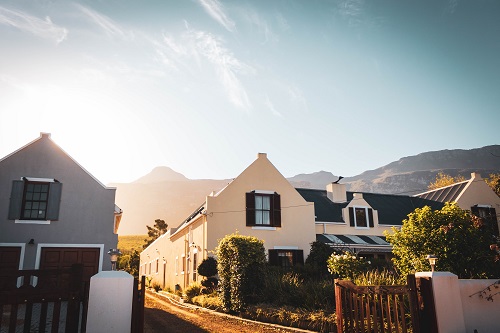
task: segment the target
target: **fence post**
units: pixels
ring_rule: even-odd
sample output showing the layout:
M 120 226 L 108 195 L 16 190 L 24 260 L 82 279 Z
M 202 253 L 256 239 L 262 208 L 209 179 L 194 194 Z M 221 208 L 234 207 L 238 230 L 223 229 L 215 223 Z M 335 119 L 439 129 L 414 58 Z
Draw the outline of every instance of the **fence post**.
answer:
M 342 287 L 337 283 L 338 279 L 334 279 L 335 291 L 335 297 L 336 315 L 337 333 L 342 333 L 343 331 L 343 320 L 342 315 L 343 317 L 342 306 Z
M 421 333 L 419 310 L 417 288 L 415 275 L 411 274 L 407 276 L 407 280 L 409 299 L 410 311 L 413 333 Z

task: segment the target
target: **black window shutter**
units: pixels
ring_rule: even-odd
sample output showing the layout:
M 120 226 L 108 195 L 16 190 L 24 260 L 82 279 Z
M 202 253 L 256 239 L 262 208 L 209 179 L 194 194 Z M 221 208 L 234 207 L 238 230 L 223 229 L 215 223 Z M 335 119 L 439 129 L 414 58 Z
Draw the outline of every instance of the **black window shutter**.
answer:
M 270 248 L 269 253 L 269 264 L 273 266 L 275 266 L 279 265 L 278 258 L 278 250 L 271 250 Z
M 56 182 L 52 182 L 51 184 L 50 182 L 49 192 L 48 203 L 46 215 L 46 219 L 49 220 L 58 220 L 59 216 L 59 211 L 61 198 L 62 188 L 62 183 Z
M 354 209 L 351 207 L 349 207 L 349 214 L 350 226 L 353 227 L 355 226 L 354 221 Z
M 476 206 L 472 206 L 471 209 L 472 214 L 477 215 L 475 216 L 479 216 L 479 208 L 476 204 Z
M 280 199 L 280 195 L 274 192 L 272 200 L 273 204 L 272 211 L 273 209 L 273 219 L 271 225 L 275 227 L 281 227 L 281 210 Z
M 293 253 L 293 265 L 303 265 L 304 263 L 303 250 L 294 250 Z
M 14 180 L 12 184 L 12 188 L 11 192 L 9 208 L 8 217 L 9 220 L 14 220 L 22 218 L 21 217 L 22 203 L 24 188 L 24 182 L 21 180 Z
M 369 208 L 368 209 L 368 215 L 369 223 L 369 227 L 374 227 L 373 213 L 373 209 Z
M 489 217 L 488 217 L 490 221 L 494 222 L 498 222 L 496 214 L 496 212 L 495 208 L 490 208 L 489 211 Z
M 255 193 L 253 192 L 249 192 L 247 193 L 246 194 L 246 226 L 254 226 L 255 224 Z

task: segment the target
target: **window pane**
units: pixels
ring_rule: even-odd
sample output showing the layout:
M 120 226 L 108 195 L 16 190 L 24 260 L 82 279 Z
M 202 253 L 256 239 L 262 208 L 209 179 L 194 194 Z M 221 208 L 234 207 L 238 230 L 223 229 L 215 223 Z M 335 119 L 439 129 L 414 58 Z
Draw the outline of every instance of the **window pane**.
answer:
M 31 200 L 40 200 L 40 193 L 33 193 L 33 199 Z
M 364 208 L 356 208 L 355 212 L 356 214 L 356 226 L 359 227 L 367 227 L 366 213 L 366 209 Z
M 262 211 L 262 224 L 270 225 L 270 212 L 268 211 Z
M 47 201 L 47 193 L 41 193 L 40 196 L 40 200 L 45 201 Z
M 25 205 L 25 209 L 31 209 L 32 205 L 32 203 L 30 202 L 26 202 Z
M 263 220 L 262 211 L 256 211 L 255 218 L 256 219 L 255 222 L 257 225 L 261 225 L 263 222 Z
M 47 185 L 42 185 L 41 188 L 41 192 L 43 193 L 47 193 L 48 191 L 49 186 Z
M 264 196 L 260 198 L 262 198 L 262 209 L 266 210 L 270 210 L 270 197 L 268 196 Z
M 41 210 L 45 210 L 46 208 L 46 204 L 47 206 L 46 202 L 40 202 L 39 205 L 39 209 Z
M 262 209 L 263 204 L 262 199 L 263 201 L 263 197 L 261 196 L 256 195 L 255 198 L 255 209 Z
M 26 195 L 26 200 L 32 200 L 33 196 L 33 193 L 31 192 L 27 192 Z
M 38 211 L 36 210 L 32 210 L 31 213 L 31 218 L 37 218 L 38 216 Z
M 35 184 L 34 187 L 33 192 L 40 192 L 41 188 L 41 185 L 39 184 Z
M 28 184 L 27 189 L 28 192 L 33 192 L 34 186 L 33 184 Z

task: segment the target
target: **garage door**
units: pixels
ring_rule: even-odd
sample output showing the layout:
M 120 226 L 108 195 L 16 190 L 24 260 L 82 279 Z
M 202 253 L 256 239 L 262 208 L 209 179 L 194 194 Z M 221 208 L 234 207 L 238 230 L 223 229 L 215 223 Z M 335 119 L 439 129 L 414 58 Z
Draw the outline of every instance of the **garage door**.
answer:
M 41 250 L 40 270 L 41 269 L 68 268 L 75 263 L 83 264 L 84 268 L 83 277 L 84 281 L 90 281 L 90 277 L 98 273 L 99 269 L 100 248 L 79 248 L 61 247 L 63 248 L 55 247 L 46 247 Z
M 0 270 L 7 269 L 19 269 L 21 251 L 21 247 L 11 247 L 4 246 L 0 247 Z

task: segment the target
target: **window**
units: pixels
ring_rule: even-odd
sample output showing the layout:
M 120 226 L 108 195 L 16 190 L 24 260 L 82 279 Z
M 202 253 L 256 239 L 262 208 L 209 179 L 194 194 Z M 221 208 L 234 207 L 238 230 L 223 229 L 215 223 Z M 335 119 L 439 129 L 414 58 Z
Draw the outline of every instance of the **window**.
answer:
M 179 258 L 180 257 L 176 256 L 175 261 L 175 275 L 178 275 L 179 267 Z
M 8 217 L 12 220 L 25 220 L 38 221 L 57 220 L 59 216 L 59 209 L 61 196 L 62 184 L 56 180 L 52 179 L 29 178 L 23 177 L 23 180 L 13 181 Z
M 358 228 L 365 228 L 374 227 L 373 216 L 373 209 L 366 207 L 349 207 L 349 212 L 350 226 Z
M 497 235 L 499 234 L 498 223 L 498 222 L 495 209 L 488 205 L 476 205 L 472 207 L 471 208 L 471 213 L 475 215 L 484 219 L 485 222 L 493 228 L 493 232 Z
M 269 264 L 275 266 L 279 266 L 284 268 L 288 268 L 292 267 L 296 265 L 303 265 L 304 261 L 303 258 L 303 250 L 275 249 L 270 249 L 269 252 Z
M 197 253 L 194 253 L 193 256 L 193 281 L 196 281 L 197 269 Z
M 281 227 L 281 218 L 280 195 L 276 193 L 258 193 L 253 191 L 246 194 L 246 226 L 253 226 L 276 227 Z
M 182 269 L 181 274 L 184 274 L 186 269 L 186 258 L 184 254 L 181 257 L 182 265 Z
M 159 259 L 156 259 L 156 274 L 160 273 L 159 272 Z

